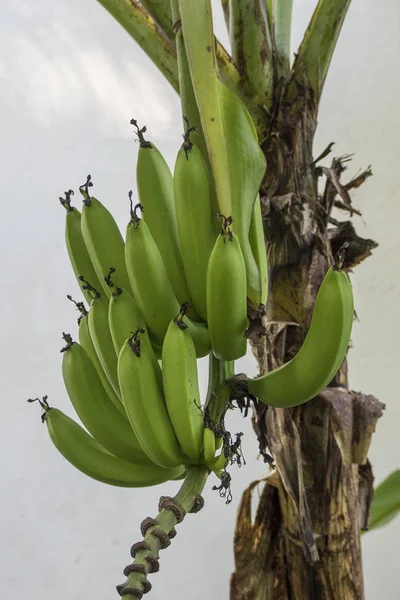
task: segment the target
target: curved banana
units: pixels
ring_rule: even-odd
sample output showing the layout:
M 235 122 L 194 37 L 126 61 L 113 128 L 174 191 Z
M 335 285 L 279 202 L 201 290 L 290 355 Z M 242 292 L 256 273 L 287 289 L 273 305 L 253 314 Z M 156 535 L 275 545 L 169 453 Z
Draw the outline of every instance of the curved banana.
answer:
M 81 313 L 81 315 L 78 319 L 78 324 L 79 328 L 78 333 L 79 343 L 86 351 L 93 363 L 103 386 L 108 397 L 112 403 L 125 419 L 127 419 L 127 415 L 119 395 L 116 394 L 103 368 L 99 359 L 89 331 L 89 323 L 88 312 L 82 302 L 75 302 L 70 295 L 66 297 L 74 302 Z
M 120 393 L 117 374 L 117 356 L 111 335 L 108 317 L 109 303 L 106 297 L 98 292 L 92 285 L 81 277 L 82 285 L 82 289 L 88 289 L 92 295 L 92 301 L 90 307 L 88 319 L 88 324 L 90 336 L 102 367 L 106 375 L 116 394 L 120 397 Z
M 210 180 L 206 165 L 199 148 L 192 144 L 189 137 L 194 128 L 188 127 L 184 137 L 185 141 L 178 153 L 174 170 L 174 185 L 175 203 L 180 244 L 185 272 L 193 304 L 198 314 L 206 321 L 207 317 L 206 292 L 207 268 L 209 257 L 215 241 L 214 228 L 210 195 Z
M 214 431 L 210 428 L 204 426 L 203 435 L 203 451 L 204 461 L 207 466 L 213 463 L 215 459 L 216 445 L 216 441 Z
M 250 224 L 249 237 L 250 246 L 261 277 L 261 285 L 259 298 L 256 307 L 257 308 L 261 305 L 267 306 L 268 288 L 269 281 L 266 244 L 264 233 L 260 199 L 259 193 L 257 195 Z
M 217 239 L 209 260 L 207 275 L 207 305 L 208 325 L 210 333 L 212 349 L 216 357 L 222 360 L 229 361 L 238 359 L 246 353 L 247 341 L 244 336 L 247 325 L 246 276 L 246 269 L 238 238 L 230 229 L 231 218 L 222 217 L 223 221 L 222 231 Z
M 77 423 L 61 411 L 48 405 L 45 398 L 40 402 L 45 412 L 42 416 L 42 420 L 46 423 L 51 440 L 62 456 L 76 468 L 88 476 L 103 483 L 120 487 L 143 487 L 157 485 L 166 481 L 181 478 L 185 471 L 184 467 L 178 467 L 171 469 L 166 469 L 153 465 L 138 465 L 124 460 L 110 453 L 104 448 Z
M 93 185 L 91 181 L 91 176 L 88 175 L 86 183 L 79 188 L 82 195 L 84 204 L 82 212 L 81 227 L 84 240 L 98 278 L 102 286 L 104 294 L 109 298 L 111 296 L 111 292 L 104 279 L 111 266 L 118 270 L 115 280 L 116 285 L 130 291 L 130 286 L 125 264 L 124 255 L 124 242 L 120 231 L 113 217 L 106 207 L 97 199 L 89 194 L 89 188 Z
M 253 122 L 246 108 L 239 98 L 227 87 L 219 81 L 219 99 L 227 149 L 228 169 L 231 193 L 231 214 L 233 222 L 233 229 L 239 240 L 246 268 L 247 284 L 247 296 L 257 309 L 260 303 L 261 287 L 260 273 L 249 242 L 249 233 L 256 196 L 259 191 L 266 167 L 265 157 L 259 146 L 257 135 Z
M 188 462 L 188 458 L 183 455 L 168 414 L 163 393 L 161 369 L 153 352 L 149 338 L 143 329 L 138 329 L 125 343 L 120 352 L 118 360 L 118 375 L 124 404 L 133 429 L 143 449 L 153 462 L 163 467 L 173 467 Z
M 183 451 L 196 465 L 199 461 L 203 445 L 204 418 L 201 410 L 196 357 L 194 345 L 186 325 L 182 321 L 186 307 L 183 307 L 178 316 L 171 321 L 165 337 L 162 349 L 162 375 L 165 397 L 168 413 L 180 445 Z
M 256 379 L 248 379 L 248 392 L 266 404 L 276 407 L 288 408 L 303 404 L 319 394 L 333 378 L 344 359 L 349 343 L 352 327 L 354 310 L 352 289 L 347 274 L 338 267 L 330 267 L 321 284 L 317 296 L 310 326 L 302 347 L 293 359 L 280 367 Z
M 145 140 L 143 135 L 146 131 L 146 127 L 140 129 L 136 120 L 132 119 L 131 124 L 135 127 L 140 146 L 137 160 L 136 175 L 139 200 L 144 209 L 144 219 L 160 252 L 163 257 L 168 276 L 177 299 L 180 304 L 186 301 L 191 301 L 180 250 L 174 200 L 173 176 L 163 156 L 153 143 Z M 200 320 L 193 309 L 190 313 L 190 317 Z
M 111 280 L 111 275 L 115 270 L 112 268 L 106 278 L 106 281 L 110 288 L 112 293 L 109 304 L 108 316 L 110 331 L 115 350 L 117 357 L 126 340 L 131 336 L 132 332 L 140 328 L 144 328 L 145 324 L 144 320 L 140 312 L 136 301 L 130 293 L 114 284 Z
M 62 350 L 63 354 L 62 369 L 63 377 L 68 395 L 77 413 L 83 424 L 94 438 L 111 453 L 126 460 L 141 464 L 147 464 L 151 462 L 143 451 L 129 423 L 110 402 L 101 383 L 96 370 L 90 358 L 82 346 L 72 340 L 70 334 L 63 334 L 66 345 Z
M 171 286 L 163 259 L 146 223 L 136 214 L 141 205 L 136 205 L 133 209 L 130 192 L 131 208 L 131 220 L 127 227 L 125 249 L 126 265 L 132 288 L 135 292 L 135 296 L 140 312 L 155 340 L 161 346 L 170 322 L 179 311 L 180 307 Z M 189 330 L 195 345 L 197 357 L 202 357 L 209 353 L 210 349 L 209 333 L 206 324 L 198 323 L 186 319 Z
M 81 230 L 81 212 L 76 208 L 71 206 L 71 196 L 74 192 L 70 190 L 65 193 L 65 198 L 59 198 L 61 203 L 66 210 L 65 233 L 65 240 L 70 261 L 76 277 L 79 283 L 79 277 L 83 276 L 92 282 L 94 286 L 100 288 L 100 283 L 90 258 Z M 84 297 L 89 304 L 92 299 L 90 292 L 87 290 L 83 290 Z

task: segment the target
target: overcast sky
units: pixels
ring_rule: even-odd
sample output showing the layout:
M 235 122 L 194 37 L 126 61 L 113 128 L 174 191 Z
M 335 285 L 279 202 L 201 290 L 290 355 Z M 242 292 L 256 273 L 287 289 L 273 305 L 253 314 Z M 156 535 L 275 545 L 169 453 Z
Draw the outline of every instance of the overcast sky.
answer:
M 65 294 L 80 295 L 64 248 L 64 211 L 57 200 L 66 188 L 77 188 L 91 172 L 95 186 L 93 193 L 111 209 L 123 231 L 128 219 L 127 191 L 135 186 L 135 164 L 137 149 L 129 122 L 132 116 L 148 126 L 149 136 L 163 152 L 172 167 L 181 141 L 180 106 L 176 95 L 142 51 L 95 0 L 19 1 L 0 2 L 0 105 L 2 208 L 0 223 L 2 292 L 1 365 L 2 410 L 0 466 L 4 481 L 0 501 L 2 516 L 0 586 L 4 598 L 24 594 L 33 600 L 108 599 L 116 597 L 115 585 L 123 580 L 122 569 L 129 561 L 129 547 L 139 539 L 139 522 L 146 516 L 155 514 L 159 495 L 176 493 L 175 483 L 138 491 L 107 487 L 82 476 L 57 454 L 41 424 L 38 407 L 25 404 L 26 397 L 48 394 L 51 402 L 73 416 L 63 385 L 60 366 L 61 331 L 76 333 L 76 313 Z M 353 195 L 355 206 L 362 210 L 363 219 L 354 218 L 358 233 L 381 243 L 374 255 L 359 267 L 352 278 L 359 321 L 354 327 L 350 364 L 350 382 L 353 389 L 376 395 L 388 407 L 375 435 L 370 455 L 378 482 L 400 464 L 398 369 L 400 358 L 398 339 L 400 331 L 399 236 L 399 185 L 400 5 L 398 0 L 353 0 L 324 92 L 315 147 L 316 156 L 332 141 L 336 141 L 335 154 L 356 153 L 348 177 L 372 163 L 374 177 Z M 236 416 L 231 422 L 231 430 L 244 431 L 247 467 L 235 473 L 232 505 L 226 506 L 207 485 L 205 510 L 185 521 L 171 547 L 162 555 L 161 573 L 152 577 L 152 600 L 227 598 L 230 573 L 233 568 L 232 541 L 236 512 L 242 489 L 266 470 L 257 458 L 257 445 L 249 423 Z M 363 537 L 367 600 L 398 598 L 398 544 L 400 525 L 400 518 L 391 526 Z M 315 3 L 309 0 L 295 0 L 293 48 L 294 52 Z M 214 1 L 216 29 L 221 40 L 228 44 L 219 3 Z M 255 363 L 249 356 L 237 367 L 255 375 Z M 206 384 L 203 362 L 201 384 L 204 392 Z

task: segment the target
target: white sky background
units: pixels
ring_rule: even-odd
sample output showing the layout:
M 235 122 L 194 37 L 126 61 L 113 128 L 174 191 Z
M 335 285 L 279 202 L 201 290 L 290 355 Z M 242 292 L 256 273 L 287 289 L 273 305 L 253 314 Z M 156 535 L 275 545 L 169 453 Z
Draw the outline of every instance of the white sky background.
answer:
M 51 403 L 73 415 L 63 387 L 61 372 L 61 331 L 77 332 L 75 308 L 65 299 L 66 294 L 79 295 L 64 245 L 64 210 L 57 199 L 65 189 L 78 187 L 90 172 L 95 183 L 94 193 L 109 207 L 124 230 L 128 217 L 127 191 L 135 185 L 135 161 L 137 153 L 129 121 L 132 116 L 148 126 L 149 136 L 166 156 L 171 166 L 182 139 L 178 97 L 135 43 L 95 1 L 66 0 L 33 2 L 10 1 L 0 3 L 0 105 L 2 208 L 0 223 L 0 265 L 2 292 L 1 358 L 2 416 L 0 423 L 2 488 L 0 502 L 2 518 L 1 537 L 0 589 L 4 597 L 27 595 L 33 600 L 108 599 L 116 597 L 115 585 L 123 581 L 122 570 L 129 561 L 129 546 L 140 538 L 139 523 L 146 516 L 156 514 L 159 494 L 174 494 L 176 483 L 137 491 L 109 487 L 90 480 L 72 468 L 54 449 L 40 420 L 39 407 L 27 405 L 25 398 L 48 394 Z M 350 361 L 351 387 L 375 395 L 388 406 L 375 434 L 370 455 L 377 483 L 400 464 L 398 376 L 400 319 L 399 252 L 399 178 L 400 6 L 397 0 L 353 0 L 324 92 L 315 147 L 316 156 L 332 141 L 336 141 L 335 156 L 355 152 L 348 176 L 372 163 L 374 177 L 353 194 L 354 205 L 363 211 L 363 220 L 354 218 L 359 235 L 377 240 L 381 245 L 352 277 L 360 323 L 355 323 Z M 197 515 L 188 517 L 170 548 L 162 554 L 160 574 L 152 576 L 152 600 L 228 598 L 229 576 L 233 568 L 232 540 L 237 506 L 245 486 L 266 471 L 257 459 L 257 445 L 249 424 L 237 416 L 230 421 L 232 431 L 245 431 L 244 445 L 248 466 L 234 473 L 232 504 L 226 507 L 208 484 L 205 494 L 206 508 Z M 400 527 L 399 518 L 387 528 L 363 537 L 366 598 L 398 599 L 398 543 Z M 298 44 L 315 2 L 310 0 L 295 0 L 293 50 Z M 216 27 L 220 40 L 227 42 L 219 2 L 214 2 Z M 249 356 L 239 369 L 255 375 L 255 364 Z M 202 386 L 206 386 L 204 368 Z

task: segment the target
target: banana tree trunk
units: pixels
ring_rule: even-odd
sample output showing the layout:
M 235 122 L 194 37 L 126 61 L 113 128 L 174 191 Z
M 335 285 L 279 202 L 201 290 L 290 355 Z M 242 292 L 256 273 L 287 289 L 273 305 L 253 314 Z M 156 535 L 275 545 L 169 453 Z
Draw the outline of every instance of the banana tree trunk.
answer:
M 345 361 L 336 377 L 319 397 L 295 409 L 273 409 L 261 404 L 254 406 L 253 425 L 258 438 L 261 454 L 268 460 L 268 449 L 274 458 L 275 469 L 264 481 L 252 483 L 243 495 L 238 513 L 234 541 L 235 571 L 231 578 L 231 600 L 351 600 L 364 598 L 360 534 L 367 525 L 373 478 L 367 456 L 371 436 L 384 407 L 372 396 L 349 391 L 347 387 L 347 365 Z M 253 351 L 258 361 L 261 374 L 293 357 L 301 345 L 310 320 L 317 291 L 328 265 L 343 242 L 348 241 L 345 268 L 353 267 L 370 254 L 375 242 L 358 237 L 350 221 L 339 223 L 330 217 L 333 206 L 340 205 L 352 213 L 349 189 L 361 184 L 371 171 L 367 171 L 358 179 L 343 185 L 340 180 L 347 157 L 334 159 L 330 167 L 320 167 L 311 154 L 317 113 L 312 94 L 299 89 L 295 100 L 280 102 L 275 108 L 270 134 L 263 146 L 267 162 L 267 178 L 261 190 L 264 224 L 271 274 L 267 315 L 263 319 L 268 335 L 259 339 L 257 317 L 254 321 Z M 259 485 L 263 487 L 255 518 L 251 510 L 253 493 Z M 318 194 L 318 183 L 322 176 L 325 182 L 324 193 Z

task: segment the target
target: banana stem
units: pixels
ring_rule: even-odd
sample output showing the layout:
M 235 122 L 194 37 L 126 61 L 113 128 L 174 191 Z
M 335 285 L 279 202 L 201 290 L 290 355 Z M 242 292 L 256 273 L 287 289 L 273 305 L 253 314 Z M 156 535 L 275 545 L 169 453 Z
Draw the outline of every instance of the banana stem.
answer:
M 292 69 L 295 80 L 304 87 L 311 85 L 314 92 L 316 105 L 319 102 L 326 77 L 341 29 L 350 4 L 352 0 L 319 0 L 299 48 Z
M 272 16 L 274 41 L 277 58 L 277 65 L 276 65 L 278 77 L 288 77 L 290 70 L 290 64 L 291 60 L 290 51 L 291 32 L 292 6 L 293 0 L 273 0 L 273 12 Z
M 160 511 L 155 519 L 147 518 L 141 523 L 141 529 L 144 539 L 131 547 L 131 554 L 135 561 L 124 569 L 124 573 L 127 577 L 127 581 L 116 588 L 125 600 L 136 600 L 151 589 L 151 585 L 147 579 L 147 574 L 159 571 L 159 551 L 169 546 L 171 539 L 176 536 L 175 525 L 181 522 L 187 513 L 196 513 L 203 507 L 204 503 L 201 493 L 204 487 L 210 472 L 205 466 L 188 467 L 187 474 L 181 488 L 173 498 L 162 496 L 159 502 Z
M 228 404 L 230 391 L 229 387 L 224 383 L 234 375 L 234 361 L 222 361 L 216 358 L 212 352 L 209 359 L 209 382 L 205 407 L 208 411 L 209 416 L 214 423 L 218 424 L 223 414 L 226 410 Z

